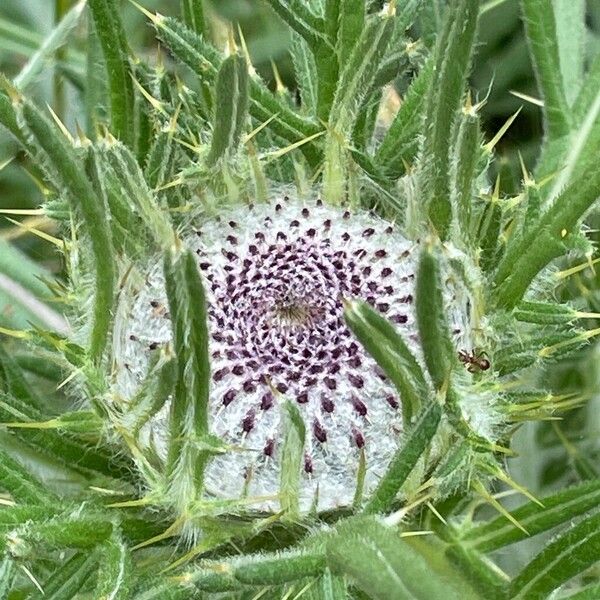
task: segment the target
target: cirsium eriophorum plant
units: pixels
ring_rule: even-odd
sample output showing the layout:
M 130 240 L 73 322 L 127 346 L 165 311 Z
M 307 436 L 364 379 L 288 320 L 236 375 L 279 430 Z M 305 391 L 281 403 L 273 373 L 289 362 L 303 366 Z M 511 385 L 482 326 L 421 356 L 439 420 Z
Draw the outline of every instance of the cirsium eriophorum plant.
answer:
M 1 515 L 3 552 L 0 586 L 13 596 L 42 588 L 47 596 L 86 598 L 296 597 L 333 598 L 544 598 L 583 585 L 600 552 L 597 506 L 600 482 L 592 480 L 508 512 L 489 491 L 498 480 L 528 495 L 505 471 L 511 435 L 521 422 L 541 420 L 581 403 L 583 399 L 556 395 L 535 384 L 536 369 L 582 346 L 591 335 L 576 323 L 585 313 L 552 300 L 555 264 L 563 255 L 591 250 L 580 221 L 600 193 L 599 175 L 573 165 L 552 190 L 526 173 L 521 195 L 505 201 L 488 175 L 496 140 L 483 144 L 478 110 L 465 90 L 480 7 L 476 1 L 449 2 L 436 47 L 417 52 L 406 31 L 427 10 L 417 1 L 379 8 L 365 1 L 268 2 L 290 29 L 300 102 L 285 90 L 274 96 L 253 70 L 241 39 L 231 35 L 225 53 L 210 43 L 201 1 L 183 1 L 182 21 L 143 10 L 162 45 L 186 71 L 151 66 L 131 54 L 113 0 L 89 0 L 90 34 L 102 46 L 103 78 L 92 68 L 86 90 L 91 96 L 102 78 L 109 119 L 92 109 L 90 131 L 75 137 L 26 97 L 21 80 L 6 82 L 0 100 L 0 121 L 22 144 L 45 176 L 47 213 L 62 224 L 68 284 L 54 288 L 67 304 L 68 333 L 38 329 L 12 334 L 29 339 L 27 370 L 2 351 L 0 414 L 18 443 L 71 473 L 72 485 L 55 489 L 4 448 L 1 485 L 8 493 Z M 558 28 L 549 1 L 523 0 L 523 13 L 544 99 L 547 135 L 539 173 L 568 162 L 577 127 L 589 120 L 594 100 L 585 84 L 572 117 L 560 80 Z M 579 518 L 511 578 L 485 554 Z M 390 83 L 410 70 L 416 71 L 391 122 L 379 109 Z M 63 399 L 47 399 L 32 385 L 37 358 L 46 364 L 43 376 L 62 381 Z M 504 514 L 473 524 L 468 504 L 481 497 Z M 595 140 L 577 137 L 578 148 Z

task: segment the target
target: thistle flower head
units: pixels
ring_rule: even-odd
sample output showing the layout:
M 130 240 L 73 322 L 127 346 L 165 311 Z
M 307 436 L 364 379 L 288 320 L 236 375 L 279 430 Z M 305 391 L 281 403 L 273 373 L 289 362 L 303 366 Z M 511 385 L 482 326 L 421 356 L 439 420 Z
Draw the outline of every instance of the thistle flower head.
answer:
M 407 342 L 418 355 L 413 309 L 416 244 L 404 238 L 391 224 L 372 214 L 325 206 L 320 201 L 301 204 L 284 197 L 280 201 L 230 210 L 204 222 L 185 242 L 195 252 L 207 293 L 212 377 L 210 400 L 211 431 L 237 450 L 213 458 L 206 473 L 207 492 L 237 498 L 245 487 L 253 495 L 276 494 L 279 487 L 279 458 L 282 436 L 279 405 L 285 398 L 297 403 L 306 427 L 302 508 L 310 508 L 317 492 L 319 510 L 350 503 L 355 490 L 360 451 L 364 451 L 368 467 L 365 485 L 373 488 L 397 449 L 403 427 L 398 393 L 381 369 L 353 337 L 343 318 L 343 303 L 346 298 L 361 298 L 398 326 Z M 118 391 L 124 398 L 132 398 L 147 372 L 152 351 L 171 342 L 171 327 L 161 268 L 159 264 L 146 272 L 144 285 L 123 300 L 122 311 L 123 330 L 117 343 Z M 166 409 L 146 428 L 147 441 L 154 440 L 159 454 L 165 456 Z

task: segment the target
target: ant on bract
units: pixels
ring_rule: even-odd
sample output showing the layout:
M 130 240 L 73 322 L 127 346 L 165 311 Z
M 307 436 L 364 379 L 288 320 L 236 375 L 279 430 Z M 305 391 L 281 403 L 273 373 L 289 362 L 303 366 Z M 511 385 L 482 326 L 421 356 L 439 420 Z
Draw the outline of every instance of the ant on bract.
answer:
M 459 359 L 467 368 L 470 373 L 476 373 L 480 371 L 485 371 L 489 369 L 491 365 L 489 360 L 484 353 L 477 354 L 475 351 L 469 352 L 462 350 L 457 354 Z

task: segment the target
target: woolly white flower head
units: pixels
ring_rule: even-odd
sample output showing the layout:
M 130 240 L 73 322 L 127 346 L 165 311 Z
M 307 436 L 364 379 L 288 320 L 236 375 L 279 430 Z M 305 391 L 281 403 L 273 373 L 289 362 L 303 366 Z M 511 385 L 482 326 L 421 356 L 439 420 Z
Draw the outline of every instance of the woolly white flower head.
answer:
M 285 198 L 278 202 L 235 208 L 207 220 L 185 243 L 196 252 L 207 294 L 212 377 L 210 399 L 211 432 L 226 442 L 243 449 L 214 457 L 206 471 L 206 491 L 216 496 L 238 498 L 245 488 L 250 495 L 277 495 L 280 475 L 279 460 L 282 440 L 280 404 L 285 397 L 296 403 L 307 427 L 301 507 L 304 511 L 312 507 L 317 493 L 319 511 L 350 503 L 355 492 L 360 450 L 365 451 L 367 467 L 365 489 L 372 489 L 385 471 L 398 446 L 403 427 L 398 393 L 371 357 L 367 355 L 344 323 L 343 298 L 362 298 L 397 325 L 412 350 L 419 355 L 413 309 L 413 295 L 417 248 L 387 222 L 369 212 L 353 212 L 323 205 L 320 201 L 301 204 Z M 120 310 L 121 330 L 116 341 L 117 391 L 124 399 L 132 398 L 148 371 L 150 351 L 171 341 L 171 329 L 161 264 L 149 268 L 144 285 L 134 295 L 124 296 Z M 166 456 L 167 408 L 149 423 L 145 443 L 154 443 L 159 456 Z

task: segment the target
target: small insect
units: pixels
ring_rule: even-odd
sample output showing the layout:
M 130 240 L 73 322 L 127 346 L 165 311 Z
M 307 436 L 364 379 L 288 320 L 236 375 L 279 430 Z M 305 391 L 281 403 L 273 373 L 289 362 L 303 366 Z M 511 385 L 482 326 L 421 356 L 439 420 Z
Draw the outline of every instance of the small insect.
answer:
M 486 358 L 485 353 L 478 354 L 474 351 L 470 352 L 461 349 L 458 354 L 459 359 L 467 368 L 470 373 L 475 373 L 481 371 L 485 371 L 490 368 L 491 364 L 488 358 Z

